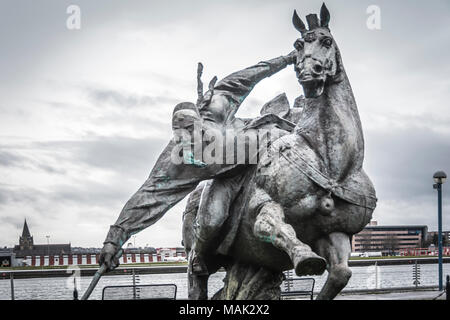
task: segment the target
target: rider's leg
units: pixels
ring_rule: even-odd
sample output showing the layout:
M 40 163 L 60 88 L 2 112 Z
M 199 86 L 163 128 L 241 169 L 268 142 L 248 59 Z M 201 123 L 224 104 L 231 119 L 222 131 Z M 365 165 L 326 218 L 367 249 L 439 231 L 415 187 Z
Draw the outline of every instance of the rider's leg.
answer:
M 321 257 L 314 253 L 310 247 L 299 240 L 296 235 L 295 231 L 292 226 L 286 223 L 284 213 L 282 206 L 275 202 L 269 201 L 264 204 L 260 210 L 254 226 L 254 233 L 260 240 L 271 243 L 277 248 L 282 250 L 288 254 L 293 262 L 297 276 L 322 274 L 326 266 L 326 261 Z
M 194 273 L 207 273 L 206 266 L 203 261 L 203 256 L 207 253 L 214 249 L 214 242 L 218 233 L 229 215 L 230 206 L 238 193 L 242 186 L 243 175 L 230 178 L 217 178 L 207 182 L 201 196 L 199 207 L 194 225 L 195 236 L 192 251 L 192 260 Z
M 346 286 L 352 274 L 351 270 L 348 266 L 348 259 L 351 252 L 351 245 L 349 236 L 343 233 L 332 233 L 326 238 L 320 239 L 315 246 L 320 254 L 329 262 L 327 267 L 329 274 L 326 282 L 318 296 L 317 299 L 322 300 L 331 300 Z

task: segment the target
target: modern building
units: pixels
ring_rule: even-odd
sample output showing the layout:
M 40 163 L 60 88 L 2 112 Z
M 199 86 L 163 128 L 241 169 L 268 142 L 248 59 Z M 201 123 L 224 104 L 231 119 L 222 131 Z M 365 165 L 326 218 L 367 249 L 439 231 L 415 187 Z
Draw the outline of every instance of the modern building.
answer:
M 435 244 L 433 245 L 438 246 L 438 231 L 432 231 L 428 232 L 428 242 L 431 244 Z M 442 241 L 444 246 L 450 246 L 450 231 L 442 231 Z
M 34 244 L 33 236 L 31 236 L 27 223 L 25 218 L 22 234 L 19 238 L 19 244 L 14 247 L 13 251 L 17 258 L 24 258 L 27 256 L 47 256 L 56 255 L 71 254 L 71 244 Z
M 156 250 L 156 254 L 160 255 L 167 258 L 170 257 L 185 257 L 186 255 L 184 247 L 174 247 L 170 248 L 157 248 Z
M 381 226 L 377 225 L 376 221 L 372 221 L 369 225 L 364 228 L 361 232 L 353 236 L 352 241 L 352 252 L 372 252 L 376 251 L 385 254 L 396 254 L 403 250 L 414 248 L 422 248 L 427 239 L 427 226 L 423 225 L 401 225 Z

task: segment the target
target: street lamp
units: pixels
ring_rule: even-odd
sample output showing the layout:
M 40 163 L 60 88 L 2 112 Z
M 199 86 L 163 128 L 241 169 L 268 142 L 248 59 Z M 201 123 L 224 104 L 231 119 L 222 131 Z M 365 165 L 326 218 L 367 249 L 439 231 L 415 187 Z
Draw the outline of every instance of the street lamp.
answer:
M 439 267 L 438 265 L 439 271 L 439 290 L 442 291 L 443 289 L 443 278 L 442 255 L 442 184 L 445 183 L 447 176 L 444 171 L 439 171 L 432 175 L 435 183 L 433 186 L 434 189 L 437 189 L 438 193 L 438 261 Z

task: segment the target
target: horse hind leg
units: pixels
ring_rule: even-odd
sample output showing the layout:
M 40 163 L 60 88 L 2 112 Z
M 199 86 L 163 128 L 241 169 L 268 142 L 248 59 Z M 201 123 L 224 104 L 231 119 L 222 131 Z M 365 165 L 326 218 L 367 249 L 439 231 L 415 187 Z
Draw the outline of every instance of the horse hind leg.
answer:
M 347 284 L 351 277 L 352 273 L 351 269 L 348 266 L 348 259 L 351 252 L 351 246 L 349 236 L 343 233 L 332 233 L 326 238 L 319 239 L 316 245 L 317 251 L 321 256 L 325 257 L 328 262 L 327 268 L 329 273 L 325 284 L 317 297 L 317 300 L 329 300 L 334 299 L 337 295 Z
M 256 237 L 263 241 L 272 243 L 276 247 L 287 253 L 290 257 L 294 265 L 295 271 L 298 276 L 309 275 L 319 275 L 323 273 L 326 267 L 326 260 L 314 253 L 310 247 L 299 240 L 296 235 L 295 231 L 292 226 L 285 222 L 284 210 L 278 203 L 271 201 L 263 205 L 256 219 L 253 231 Z

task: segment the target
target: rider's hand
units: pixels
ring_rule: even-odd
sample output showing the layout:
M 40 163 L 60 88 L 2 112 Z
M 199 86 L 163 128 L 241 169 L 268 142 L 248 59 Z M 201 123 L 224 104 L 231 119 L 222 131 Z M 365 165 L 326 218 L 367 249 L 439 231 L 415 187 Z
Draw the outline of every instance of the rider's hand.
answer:
M 295 64 L 296 62 L 297 54 L 297 50 L 294 50 L 291 52 L 286 56 L 283 57 L 286 58 L 288 62 L 288 64 Z
M 121 250 L 120 249 L 119 247 L 115 245 L 110 243 L 106 243 L 102 249 L 99 259 L 99 264 L 101 267 L 104 263 L 107 267 L 107 271 L 111 271 L 118 267 L 119 265 L 119 257 L 122 255 L 117 253 Z

